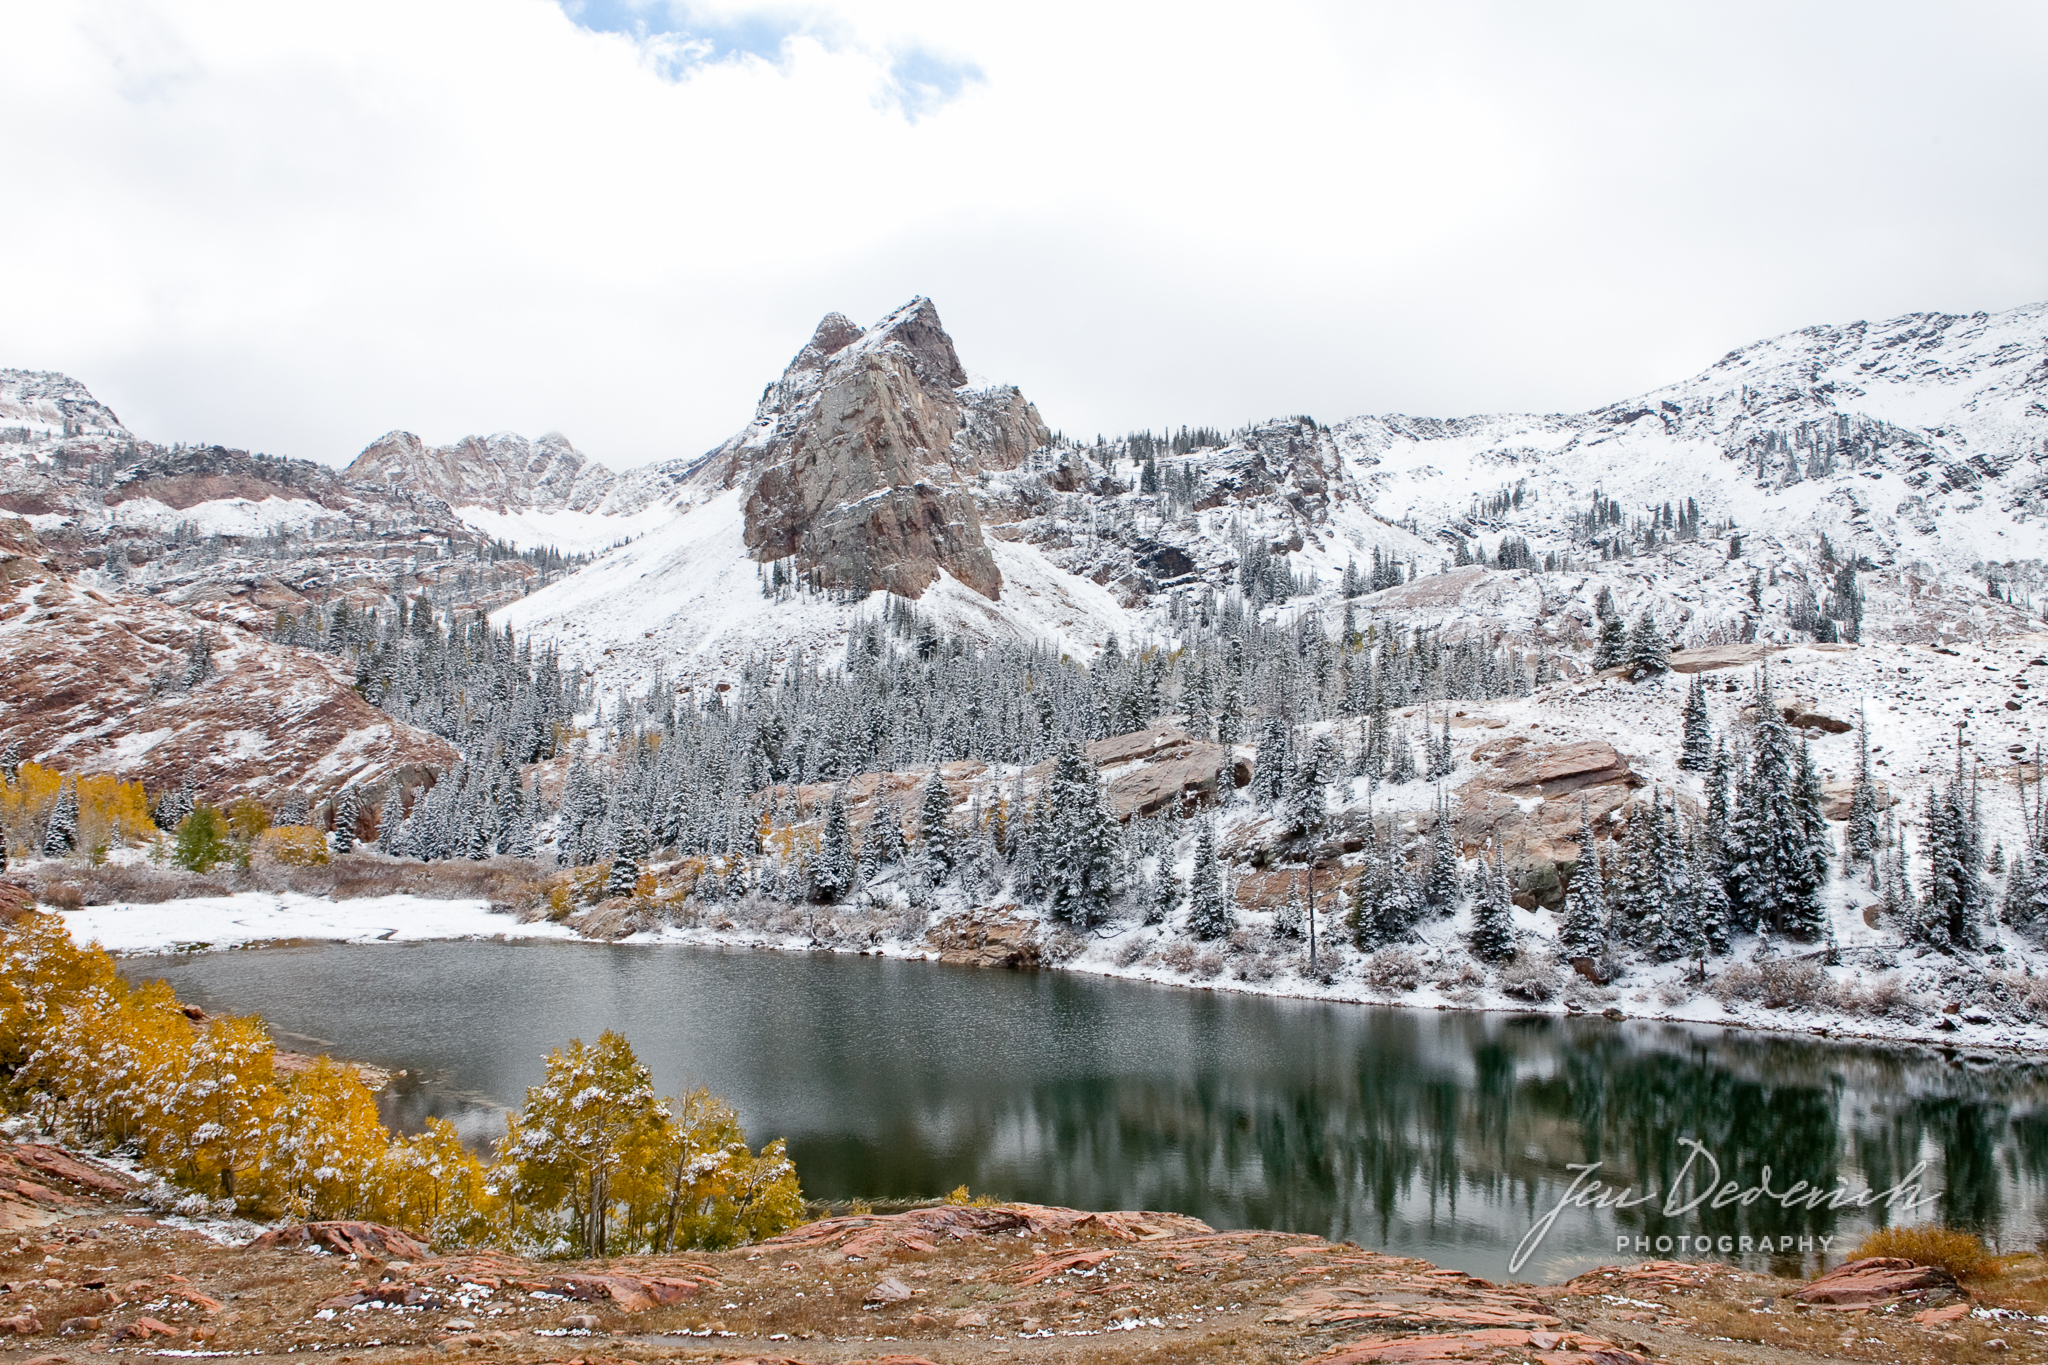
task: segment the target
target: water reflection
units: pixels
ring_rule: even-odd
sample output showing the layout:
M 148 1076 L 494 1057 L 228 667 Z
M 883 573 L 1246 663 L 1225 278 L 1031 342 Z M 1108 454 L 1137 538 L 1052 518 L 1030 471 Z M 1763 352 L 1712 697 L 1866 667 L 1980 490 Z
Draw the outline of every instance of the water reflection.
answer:
M 1469 1015 L 1270 1000 L 1055 975 L 1031 976 L 855 958 L 550 943 L 309 946 L 130 962 L 131 975 L 166 975 L 182 995 L 214 1009 L 252 1010 L 329 1050 L 410 1071 L 385 1099 L 387 1119 L 409 1128 L 438 1113 L 484 1141 L 539 1073 L 548 1047 L 613 1026 L 627 1033 L 667 1091 L 704 1083 L 736 1102 L 754 1140 L 787 1135 L 809 1193 L 827 1198 L 928 1196 L 957 1185 L 1076 1207 L 1179 1209 L 1218 1224 L 1306 1230 L 1501 1277 L 1516 1241 L 1570 1186 L 1572 1163 L 1601 1163 L 1601 1179 L 1662 1192 L 1672 1187 L 1696 1138 L 1738 1184 L 1817 1188 L 1890 1186 L 1922 1161 L 1941 1216 L 2014 1246 L 2036 1238 L 2048 1165 L 2048 1068 L 2013 1061 L 1604 1020 Z M 1521 1276 L 1546 1280 L 1615 1259 L 1616 1236 L 1829 1237 L 1837 1254 L 1874 1222 L 1870 1213 L 1755 1202 L 1667 1217 L 1660 1198 L 1626 1211 L 1565 1213 Z

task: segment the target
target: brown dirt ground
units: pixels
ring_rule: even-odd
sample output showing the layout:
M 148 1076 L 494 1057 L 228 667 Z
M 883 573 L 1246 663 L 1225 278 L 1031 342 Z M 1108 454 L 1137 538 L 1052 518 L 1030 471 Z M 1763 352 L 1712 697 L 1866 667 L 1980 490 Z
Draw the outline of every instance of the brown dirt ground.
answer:
M 1296 1234 L 1212 1231 L 1193 1219 L 1157 1214 L 1087 1214 L 1027 1205 L 933 1208 L 826 1219 L 759 1246 L 723 1253 L 571 1263 L 472 1252 L 422 1258 L 224 1245 L 176 1227 L 114 1192 L 104 1169 L 69 1165 L 42 1148 L 0 1147 L 0 1364 L 81 1365 L 96 1356 L 217 1357 L 317 1352 L 350 1365 L 420 1362 L 788 1362 L 833 1363 L 1304 1362 L 1339 1365 L 1460 1360 L 1561 1365 L 1637 1365 L 1644 1360 L 1769 1365 L 1824 1358 L 1907 1364 L 2048 1360 L 2048 1264 L 2034 1256 L 2006 1258 L 1995 1275 L 1870 1310 L 1805 1307 L 1785 1298 L 1799 1283 L 1718 1266 L 1643 1263 L 1593 1272 L 1560 1286 L 1500 1286 L 1427 1264 Z

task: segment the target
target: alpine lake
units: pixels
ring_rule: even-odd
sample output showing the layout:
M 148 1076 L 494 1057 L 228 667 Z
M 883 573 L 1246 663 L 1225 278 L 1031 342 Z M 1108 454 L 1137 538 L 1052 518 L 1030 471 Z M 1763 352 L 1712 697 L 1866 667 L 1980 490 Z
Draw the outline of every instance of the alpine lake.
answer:
M 736 1105 L 753 1144 L 784 1136 L 808 1196 L 829 1201 L 929 1199 L 964 1183 L 977 1193 L 1081 1208 L 1178 1210 L 1222 1227 L 1305 1231 L 1500 1279 L 1551 1282 L 1618 1259 L 1721 1259 L 1794 1274 L 1840 1257 L 1879 1221 L 1940 1221 L 1977 1230 L 2003 1250 L 2031 1247 L 2048 1227 L 2048 1061 L 1992 1052 L 1864 1045 L 1716 1028 L 1574 1017 L 1444 1012 L 1173 988 L 1057 972 L 1029 974 L 847 955 L 584 943 L 475 941 L 273 947 L 125 960 L 131 979 L 166 978 L 181 997 L 214 1012 L 262 1013 L 282 1045 L 403 1070 L 379 1099 L 387 1122 L 408 1131 L 439 1115 L 486 1144 L 561 1043 L 614 1028 L 627 1036 L 665 1094 L 704 1086 Z M 1586 1182 L 1633 1190 L 1630 1207 L 1599 1206 Z M 1917 1210 L 1885 1212 L 1882 1193 L 1904 1184 Z M 1813 1191 L 1879 1192 L 1872 1205 L 1813 1198 Z M 1512 1275 L 1516 1247 L 1555 1212 Z

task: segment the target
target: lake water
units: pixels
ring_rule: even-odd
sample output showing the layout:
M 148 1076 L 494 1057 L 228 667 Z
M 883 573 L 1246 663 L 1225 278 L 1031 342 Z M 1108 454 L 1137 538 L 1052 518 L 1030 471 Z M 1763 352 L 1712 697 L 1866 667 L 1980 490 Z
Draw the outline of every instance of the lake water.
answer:
M 1572 1163 L 1603 1163 L 1595 1177 L 1660 1192 L 1633 1210 L 1567 1209 L 1515 1277 L 1547 1282 L 1617 1258 L 1616 1235 L 1663 1237 L 1678 1259 L 1708 1259 L 1679 1237 L 1771 1238 L 1774 1255 L 1712 1255 L 1785 1270 L 1817 1265 L 1822 1236 L 1836 1260 L 1875 1221 L 1867 1211 L 1789 1208 L 1769 1197 L 1667 1217 L 1660 1206 L 1696 1138 L 1738 1186 L 1772 1188 L 1889 1188 L 1918 1162 L 1932 1203 L 1911 1218 L 1971 1225 L 2007 1247 L 2032 1246 L 2048 1214 L 2048 1066 L 1968 1053 L 1834 1044 L 1708 1028 L 1326 1004 L 1184 990 L 1056 973 L 1023 974 L 859 957 L 551 942 L 299 946 L 127 960 L 131 977 L 165 976 L 182 997 L 214 1011 L 261 1012 L 284 1043 L 408 1071 L 383 1099 L 387 1120 L 407 1129 L 438 1113 L 482 1141 L 542 1075 L 545 1052 L 570 1038 L 623 1031 L 667 1094 L 703 1084 L 735 1104 L 754 1143 L 786 1136 L 808 1195 L 827 1199 L 931 1197 L 960 1184 L 1005 1197 L 1086 1208 L 1179 1210 L 1218 1225 L 1305 1231 L 1504 1279 L 1515 1246 L 1573 1185 Z

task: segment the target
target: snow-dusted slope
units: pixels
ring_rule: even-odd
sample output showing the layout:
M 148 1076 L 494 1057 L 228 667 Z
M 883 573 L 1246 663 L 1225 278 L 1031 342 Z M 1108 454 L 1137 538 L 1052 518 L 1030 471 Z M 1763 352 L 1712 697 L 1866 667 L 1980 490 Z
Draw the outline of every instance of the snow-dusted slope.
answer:
M 1427 526 L 1455 526 L 1497 543 L 1496 531 L 1526 535 L 1539 552 L 1571 547 L 1573 518 L 1587 511 L 1597 490 L 1634 517 L 1674 499 L 1696 498 L 1707 521 L 1731 520 L 1747 534 L 1811 540 L 1821 533 L 1879 566 L 1918 567 L 1923 575 L 1981 575 L 1983 566 L 2048 556 L 2048 474 L 2048 303 L 1987 315 L 1914 314 L 1881 323 L 1811 328 L 1732 351 L 1701 375 L 1586 414 L 1429 419 L 1389 416 L 1352 418 L 1335 429 L 1349 471 L 1369 488 L 1377 512 Z M 1474 502 L 1520 483 L 1533 498 L 1511 514 L 1487 514 Z

